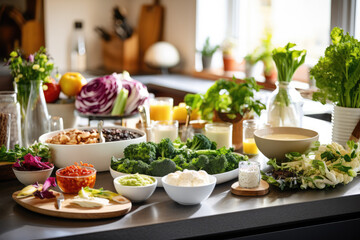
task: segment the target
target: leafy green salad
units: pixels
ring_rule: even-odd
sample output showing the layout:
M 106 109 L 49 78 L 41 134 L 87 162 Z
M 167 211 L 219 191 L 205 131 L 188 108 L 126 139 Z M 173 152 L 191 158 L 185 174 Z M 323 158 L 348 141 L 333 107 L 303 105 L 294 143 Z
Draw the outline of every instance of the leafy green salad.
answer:
M 247 157 L 233 152 L 233 148 L 223 148 L 216 149 L 216 143 L 210 140 L 204 134 L 196 134 L 192 140 L 188 139 L 186 142 L 182 142 L 178 139 L 173 142 L 168 138 L 162 139 L 160 143 L 144 142 L 137 144 L 132 144 L 124 149 L 124 157 L 120 158 L 112 157 L 111 162 L 111 168 L 118 172 L 134 174 L 135 173 L 144 174 L 161 177 L 178 170 L 182 171 L 183 169 L 196 170 L 204 170 L 209 174 L 217 174 L 222 173 L 236 169 L 240 161 L 248 161 Z
M 266 180 L 268 183 L 276 186 L 283 190 L 286 189 L 305 189 L 309 188 L 314 189 L 322 189 L 332 187 L 334 187 L 339 184 L 347 184 L 353 180 L 360 168 L 360 154 L 359 143 L 354 143 L 353 141 L 349 141 L 346 148 L 336 143 L 319 145 L 321 144 L 319 142 L 315 142 L 311 148 L 304 154 L 294 152 L 286 154 L 286 160 L 280 163 L 275 160 L 277 159 L 270 159 L 267 164 L 273 166 L 273 171 L 266 173 L 262 172 L 262 179 Z

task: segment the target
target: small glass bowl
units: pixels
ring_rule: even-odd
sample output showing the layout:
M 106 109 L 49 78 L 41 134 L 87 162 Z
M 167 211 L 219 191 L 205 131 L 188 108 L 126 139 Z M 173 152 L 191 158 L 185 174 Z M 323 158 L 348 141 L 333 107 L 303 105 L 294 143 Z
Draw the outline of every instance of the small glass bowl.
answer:
M 60 175 L 60 172 L 65 168 L 58 169 L 56 172 L 56 177 L 57 183 L 60 189 L 65 193 L 78 193 L 81 189 L 83 187 L 88 187 L 93 188 L 95 184 L 96 178 L 96 169 L 91 167 L 82 166 L 82 168 L 90 169 L 93 172 L 87 175 L 77 176 L 68 176 Z

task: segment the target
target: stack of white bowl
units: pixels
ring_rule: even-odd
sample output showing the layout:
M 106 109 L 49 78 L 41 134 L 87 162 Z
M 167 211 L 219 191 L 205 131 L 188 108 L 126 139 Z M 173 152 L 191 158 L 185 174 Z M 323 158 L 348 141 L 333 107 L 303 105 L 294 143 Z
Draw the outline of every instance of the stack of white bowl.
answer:
M 333 111 L 332 118 L 332 141 L 340 144 L 346 147 L 346 143 L 349 139 L 355 127 L 360 119 L 360 109 L 358 108 L 348 108 L 335 106 Z

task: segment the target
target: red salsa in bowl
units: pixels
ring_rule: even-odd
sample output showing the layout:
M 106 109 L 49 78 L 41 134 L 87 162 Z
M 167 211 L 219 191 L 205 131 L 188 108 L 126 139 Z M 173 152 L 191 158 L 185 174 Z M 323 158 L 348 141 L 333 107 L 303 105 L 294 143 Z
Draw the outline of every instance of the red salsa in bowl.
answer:
M 92 165 L 84 164 L 78 165 L 76 162 L 74 165 L 68 166 L 64 168 L 61 168 L 56 171 L 56 177 L 57 183 L 60 189 L 65 193 L 78 193 L 82 187 L 88 187 L 93 188 L 95 184 L 96 178 L 96 169 Z

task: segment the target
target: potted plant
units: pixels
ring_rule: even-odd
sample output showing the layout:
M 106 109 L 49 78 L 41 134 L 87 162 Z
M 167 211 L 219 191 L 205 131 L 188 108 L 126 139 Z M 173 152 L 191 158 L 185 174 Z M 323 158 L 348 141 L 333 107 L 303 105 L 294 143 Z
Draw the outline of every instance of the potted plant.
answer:
M 205 94 L 187 94 L 185 97 L 185 103 L 193 109 L 197 109 L 203 120 L 218 122 L 220 121 L 227 122 L 231 122 L 233 125 L 233 144 L 236 150 L 242 147 L 242 120 L 253 117 L 254 113 L 260 116 L 261 110 L 265 109 L 265 105 L 258 100 L 255 100 L 254 96 L 254 92 L 260 90 L 261 86 L 259 86 L 253 78 L 247 78 L 241 83 L 234 78 L 231 80 L 221 79 L 216 81 L 207 91 Z
M 210 68 L 213 54 L 216 52 L 219 47 L 219 45 L 211 46 L 210 43 L 210 39 L 211 38 L 207 37 L 202 50 L 201 49 L 202 58 L 202 62 L 203 70 L 209 69 Z
M 225 39 L 221 46 L 223 57 L 223 63 L 224 71 L 235 71 L 237 67 L 236 66 L 236 60 L 235 55 L 236 43 L 235 39 L 230 38 L 226 38 L 228 39 Z
M 258 62 L 262 60 L 262 54 L 260 50 L 261 50 L 260 48 L 256 48 L 253 52 L 245 56 L 245 74 L 247 78 L 251 77 L 255 77 L 256 73 L 255 66 Z
M 349 138 L 352 132 L 360 118 L 360 42 L 348 33 L 344 34 L 342 29 L 335 27 L 330 33 L 332 44 L 326 48 L 324 56 L 320 58 L 318 62 L 310 71 L 311 76 L 315 78 L 318 91 L 313 94 L 313 100 L 319 101 L 324 104 L 329 101 L 334 103 L 334 107 L 332 119 L 332 141 L 340 144 L 344 146 Z
M 272 55 L 273 46 L 271 42 L 272 36 L 271 32 L 267 30 L 266 34 L 266 38 L 262 39 L 262 52 L 261 61 L 263 62 L 264 66 L 264 72 L 265 82 L 272 83 L 273 85 L 276 81 L 276 71 Z

